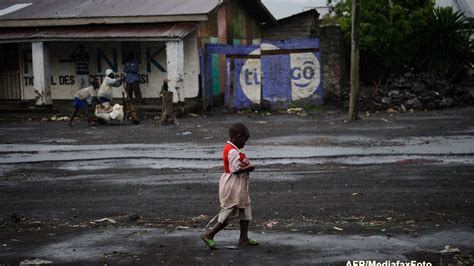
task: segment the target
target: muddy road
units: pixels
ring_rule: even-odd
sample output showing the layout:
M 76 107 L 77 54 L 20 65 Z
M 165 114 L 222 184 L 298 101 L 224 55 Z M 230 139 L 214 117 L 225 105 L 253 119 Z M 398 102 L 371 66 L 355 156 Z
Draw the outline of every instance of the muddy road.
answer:
M 66 122 L 3 119 L 0 124 L 0 265 L 17 265 L 23 260 L 37 258 L 61 264 L 135 264 L 139 265 L 162 264 L 344 264 L 351 260 L 406 261 L 430 262 L 434 264 L 454 262 L 473 263 L 474 256 L 474 107 L 431 112 L 362 114 L 363 119 L 354 123 L 346 121 L 348 115 L 335 112 L 305 116 L 282 114 L 234 114 L 214 113 L 180 119 L 178 126 L 157 127 L 154 120 L 144 120 L 141 125 L 108 125 L 89 128 L 83 120 L 73 128 L 66 127 Z M 254 219 L 251 223 L 250 236 L 259 240 L 260 246 L 235 248 L 238 238 L 238 222 L 233 223 L 216 237 L 219 250 L 209 251 L 199 238 L 203 228 L 218 211 L 218 182 L 222 169 L 220 156 L 229 125 L 243 121 L 250 129 L 250 139 L 245 148 L 246 154 L 259 167 L 251 176 L 251 194 Z

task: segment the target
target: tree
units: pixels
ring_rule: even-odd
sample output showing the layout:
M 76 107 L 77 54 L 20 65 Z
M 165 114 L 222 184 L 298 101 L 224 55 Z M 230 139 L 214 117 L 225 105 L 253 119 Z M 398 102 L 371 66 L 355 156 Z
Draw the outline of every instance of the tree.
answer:
M 450 8 L 435 8 L 433 0 L 361 0 L 360 37 L 361 61 L 361 77 L 368 73 L 377 72 L 384 74 L 392 73 L 398 69 L 414 68 L 420 72 L 430 72 L 443 79 L 453 79 L 474 68 L 474 42 L 470 37 L 474 33 L 468 20 L 459 12 L 455 12 Z M 340 0 L 332 4 L 332 0 L 328 0 L 331 11 L 335 13 L 337 22 L 341 25 L 347 44 L 350 44 L 351 22 L 351 0 Z
M 375 61 L 379 61 L 384 67 L 389 69 L 405 65 L 414 66 L 418 63 L 421 48 L 422 36 L 429 26 L 429 19 L 432 13 L 433 5 L 432 1 L 428 0 L 361 0 L 361 11 L 360 26 L 361 36 L 360 45 L 361 53 Z M 334 12 L 345 36 L 347 43 L 350 43 L 351 21 L 351 0 L 342 0 L 332 4 L 331 0 L 327 0 L 332 12 Z

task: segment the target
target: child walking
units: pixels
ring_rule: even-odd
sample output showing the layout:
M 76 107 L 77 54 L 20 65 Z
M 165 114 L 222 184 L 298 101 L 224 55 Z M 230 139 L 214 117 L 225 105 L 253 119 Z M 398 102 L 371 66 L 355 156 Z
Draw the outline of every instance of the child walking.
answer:
M 249 222 L 252 218 L 249 193 L 248 191 L 249 185 L 249 173 L 253 171 L 255 167 L 246 157 L 244 153 L 239 149 L 242 149 L 249 138 L 249 130 L 243 123 L 236 123 L 230 127 L 229 132 L 230 139 L 225 146 L 223 150 L 224 173 L 221 176 L 219 184 L 219 195 L 221 211 L 218 215 L 218 222 L 209 230 L 205 233 L 201 235 L 201 238 L 210 249 L 217 249 L 216 244 L 214 240 L 214 236 L 228 225 L 228 221 L 232 218 L 238 218 L 240 221 L 240 232 L 239 245 L 258 245 L 258 241 L 248 238 L 248 232 Z

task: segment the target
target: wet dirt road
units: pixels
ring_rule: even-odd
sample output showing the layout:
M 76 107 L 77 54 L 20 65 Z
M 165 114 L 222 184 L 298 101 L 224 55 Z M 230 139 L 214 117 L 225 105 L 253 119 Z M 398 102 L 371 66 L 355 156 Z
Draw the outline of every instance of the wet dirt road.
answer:
M 150 119 L 138 126 L 125 124 L 88 128 L 83 121 L 72 129 L 59 122 L 20 121 L 0 121 L 0 264 L 18 265 L 21 260 L 37 258 L 63 264 L 293 264 L 346 264 L 347 260 L 408 261 L 426 261 L 435 264 L 450 262 L 471 262 L 474 254 L 473 202 L 474 198 L 474 107 L 441 111 L 401 114 L 384 113 L 364 115 L 363 120 L 353 123 L 345 121 L 347 116 L 332 112 L 308 117 L 280 114 L 268 115 L 216 114 L 180 119 L 180 126 L 156 127 Z M 245 151 L 258 168 L 251 176 L 251 194 L 254 219 L 251 223 L 250 236 L 259 240 L 261 246 L 232 249 L 226 247 L 237 245 L 238 229 L 236 222 L 216 237 L 220 250 L 208 251 L 199 238 L 202 228 L 218 211 L 218 180 L 222 170 L 220 157 L 228 126 L 237 121 L 243 122 L 250 128 L 251 136 Z M 441 253 L 446 244 L 459 249 L 460 253 Z M 101 217 L 113 220 L 96 223 Z

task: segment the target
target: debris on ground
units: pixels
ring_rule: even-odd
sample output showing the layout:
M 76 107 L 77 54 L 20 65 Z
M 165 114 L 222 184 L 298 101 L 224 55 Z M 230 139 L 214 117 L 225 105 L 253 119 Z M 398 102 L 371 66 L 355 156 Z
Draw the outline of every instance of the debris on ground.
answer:
M 457 265 L 474 265 L 474 253 L 470 252 L 472 253 L 460 254 L 462 253 L 454 255 L 454 259 L 457 261 Z
M 438 79 L 428 74 L 416 74 L 408 72 L 398 77 L 389 77 L 384 84 L 367 87 L 360 87 L 359 108 L 362 111 L 375 110 L 385 110 L 389 113 L 402 112 L 418 110 L 430 110 L 448 107 L 456 107 L 469 106 L 474 104 L 474 97 L 470 94 L 468 90 L 456 84 Z M 348 92 L 345 100 L 348 104 Z
M 209 220 L 209 216 L 205 215 L 200 215 L 195 217 L 194 217 L 191 219 L 193 223 L 194 222 L 205 222 Z
M 276 225 L 277 223 L 278 225 L 278 222 L 274 220 L 269 221 L 264 223 L 264 228 L 269 228 L 269 229 Z
M 101 218 L 103 219 L 94 220 L 95 223 L 103 223 L 108 222 L 114 224 L 118 223 L 113 219 L 109 218 Z
M 177 225 L 176 230 L 188 230 L 191 228 L 188 226 L 178 226 Z
M 35 259 L 31 260 L 28 259 L 21 261 L 19 265 L 21 266 L 32 265 L 37 265 L 52 264 L 53 262 L 51 261 L 39 259 Z
M 239 248 L 236 246 L 225 246 L 226 249 L 236 250 Z
M 21 220 L 21 218 L 18 214 L 14 213 L 13 213 L 5 220 L 9 223 L 19 223 Z
M 128 219 L 131 221 L 136 221 L 140 219 L 142 219 L 142 217 L 137 214 L 132 214 L 130 215 L 129 215 Z
M 193 134 L 191 133 L 193 132 L 186 131 L 185 132 L 177 133 L 175 134 L 178 136 L 185 136 Z
M 289 108 L 285 111 L 289 114 L 296 114 L 300 116 L 304 116 L 303 117 L 308 115 L 305 110 L 305 109 L 298 107 L 294 107 L 296 108 Z
M 287 111 L 287 113 L 295 113 L 302 112 L 303 110 L 303 108 L 288 108 Z
M 460 252 L 459 248 L 455 248 L 449 245 L 447 245 L 443 248 L 445 249 L 438 252 L 443 253 L 460 253 Z
M 333 227 L 333 229 L 339 231 L 343 231 L 343 229 L 338 227 Z
M 66 121 L 70 120 L 70 117 L 66 116 L 61 116 L 63 117 L 59 117 L 55 120 L 58 121 Z

